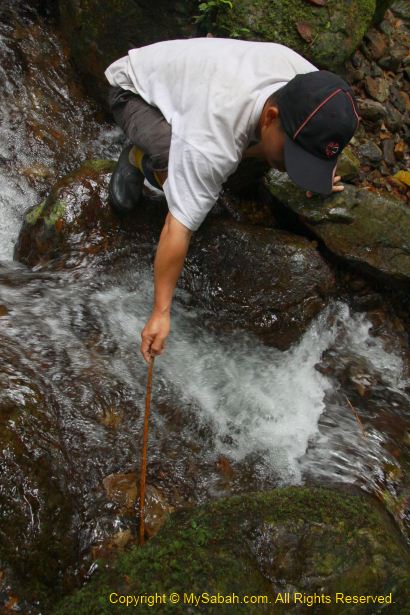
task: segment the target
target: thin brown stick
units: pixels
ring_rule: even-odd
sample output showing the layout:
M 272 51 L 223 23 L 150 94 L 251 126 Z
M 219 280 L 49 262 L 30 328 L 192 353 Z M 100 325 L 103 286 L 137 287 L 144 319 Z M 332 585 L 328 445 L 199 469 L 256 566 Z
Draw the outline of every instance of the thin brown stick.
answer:
M 154 356 L 152 356 L 149 364 L 147 385 L 145 407 L 143 443 L 141 458 L 140 496 L 140 544 L 144 544 L 145 522 L 144 512 L 145 498 L 146 464 L 147 466 L 147 452 L 148 434 L 149 420 L 150 406 L 152 382 L 152 376 L 154 361 Z
M 353 411 L 355 415 L 356 419 L 360 426 L 362 433 L 364 437 L 367 437 L 367 435 L 362 423 L 359 417 L 355 407 L 352 404 L 346 395 L 345 396 L 347 401 L 349 405 Z

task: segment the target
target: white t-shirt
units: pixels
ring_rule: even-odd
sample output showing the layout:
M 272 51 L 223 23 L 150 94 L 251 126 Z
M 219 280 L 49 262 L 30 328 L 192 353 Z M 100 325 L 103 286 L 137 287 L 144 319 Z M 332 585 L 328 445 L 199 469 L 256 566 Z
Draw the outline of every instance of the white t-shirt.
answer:
M 104 73 L 109 83 L 139 94 L 148 103 L 158 108 L 171 125 L 172 133 L 168 166 L 168 177 L 163 186 L 170 213 L 192 231 L 196 231 L 217 200 L 222 185 L 236 169 L 247 146 L 256 138 L 255 132 L 266 98 L 297 74 L 311 72 L 318 69 L 295 51 L 281 44 L 262 42 L 251 42 L 232 39 L 203 37 L 190 39 L 165 41 L 129 50 L 128 54 L 111 64 Z

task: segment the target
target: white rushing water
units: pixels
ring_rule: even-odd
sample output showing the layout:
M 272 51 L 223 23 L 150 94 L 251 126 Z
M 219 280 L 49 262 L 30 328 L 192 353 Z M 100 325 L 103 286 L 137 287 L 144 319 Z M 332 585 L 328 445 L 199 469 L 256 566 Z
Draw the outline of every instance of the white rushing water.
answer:
M 70 91 L 70 85 L 77 78 L 72 73 L 67 57 L 57 36 L 43 27 L 32 27 L 28 19 L 20 17 L 18 2 L 14 8 L 11 2 L 4 20 L 0 19 L 0 83 L 0 260 L 12 260 L 14 247 L 21 225 L 24 213 L 28 208 L 41 202 L 45 196 L 32 187 L 39 178 L 43 178 L 47 193 L 57 179 L 77 167 L 88 158 L 108 158 L 115 159 L 121 148 L 118 144 L 124 137 L 119 127 L 96 123 L 91 100 L 79 93 L 79 88 Z M 48 58 L 59 59 L 58 68 Z
M 300 341 L 286 352 L 264 346 L 254 335 L 243 332 L 232 335 L 217 336 L 202 329 L 200 313 L 188 312 L 180 305 L 174 304 L 171 334 L 164 354 L 156 359 L 156 372 L 173 394 L 179 406 L 195 409 L 197 422 L 211 425 L 214 435 L 214 453 L 220 453 L 235 461 L 243 461 L 248 456 L 256 453 L 266 461 L 269 472 L 274 472 L 285 483 L 300 483 L 304 469 L 315 471 L 315 464 L 320 456 L 319 473 L 326 473 L 337 466 L 331 459 L 346 443 L 346 451 L 356 442 L 360 458 L 356 472 L 354 456 L 344 464 L 342 480 L 352 481 L 359 476 L 367 455 L 370 464 L 375 454 L 381 456 L 378 434 L 369 435 L 365 444 L 349 404 L 344 402 L 336 408 L 326 407 L 325 395 L 335 384 L 315 368 L 325 349 L 334 348 L 342 356 L 346 354 L 364 359 L 370 369 L 389 387 L 402 392 L 407 383 L 402 358 L 385 350 L 381 341 L 370 335 L 371 323 L 361 314 L 352 314 L 348 306 L 339 302 L 331 305 L 316 318 Z M 117 288 L 99 292 L 92 299 L 94 313 L 106 313 L 103 319 L 107 334 L 117 340 L 120 351 L 115 363 L 116 376 L 125 378 L 130 387 L 135 380 L 132 358 L 152 302 L 152 280 L 143 273 L 137 282 L 138 292 L 125 292 Z M 319 429 L 319 419 L 324 412 L 337 413 L 330 428 Z M 321 441 L 312 458 L 304 459 L 310 441 Z

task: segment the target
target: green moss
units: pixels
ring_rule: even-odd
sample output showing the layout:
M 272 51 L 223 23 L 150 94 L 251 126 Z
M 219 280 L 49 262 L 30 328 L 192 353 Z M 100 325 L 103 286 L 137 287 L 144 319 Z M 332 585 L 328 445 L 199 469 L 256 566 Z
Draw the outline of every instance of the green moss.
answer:
M 46 201 L 47 200 L 43 200 L 40 204 L 31 208 L 25 216 L 25 220 L 28 224 L 33 225 L 36 223 L 44 208 Z
M 104 159 L 93 159 L 85 161 L 85 162 L 81 168 L 91 169 L 99 173 L 105 171 L 110 172 L 108 171 L 113 171 L 116 165 L 115 161 Z
M 65 599 L 55 610 L 54 615 L 110 613 L 121 607 L 109 603 L 109 593 L 135 595 L 177 592 L 181 595 L 191 593 L 272 595 L 272 580 L 277 574 L 275 567 L 280 566 L 280 579 L 286 576 L 293 586 L 307 587 L 308 576 L 313 577 L 309 591 L 333 587 L 340 592 L 338 583 L 346 576 L 350 578 L 349 594 L 359 586 L 363 592 L 380 592 L 379 581 L 386 591 L 402 579 L 409 557 L 373 502 L 360 495 L 351 496 L 323 488 L 288 487 L 282 489 L 216 500 L 196 508 L 173 513 L 157 535 L 143 546 L 135 546 L 121 556 L 111 568 L 104 568 L 84 587 L 72 596 Z M 239 613 L 288 613 L 289 607 L 282 605 L 253 605 L 238 604 L 221 606 L 214 610 L 208 605 L 199 606 L 198 612 Z M 140 605 L 138 613 L 152 613 L 155 608 L 162 614 L 186 612 L 187 604 L 176 606 L 166 603 L 154 607 Z M 396 597 L 402 608 L 410 595 L 404 589 Z M 289 551 L 289 535 L 292 543 L 297 540 L 297 548 Z M 357 583 L 358 570 L 366 572 Z
M 53 204 L 50 212 L 48 216 L 43 219 L 47 227 L 53 227 L 57 221 L 63 216 L 67 206 L 67 204 L 62 200 L 57 199 Z
M 245 39 L 280 43 L 292 48 L 321 68 L 337 71 L 341 70 L 345 61 L 359 44 L 372 19 L 375 9 L 375 0 L 353 0 L 349 3 L 341 3 L 337 0 L 328 0 L 326 7 L 316 7 L 303 0 L 235 0 L 233 10 L 219 12 L 216 22 L 217 34 L 231 36 L 240 29 Z M 304 41 L 295 27 L 298 22 L 306 22 L 311 26 L 312 42 Z

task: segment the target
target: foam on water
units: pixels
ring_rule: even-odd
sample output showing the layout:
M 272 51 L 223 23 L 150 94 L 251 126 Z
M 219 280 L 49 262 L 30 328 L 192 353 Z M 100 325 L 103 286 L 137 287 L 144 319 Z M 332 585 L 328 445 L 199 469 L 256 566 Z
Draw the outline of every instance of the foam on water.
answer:
M 355 418 L 341 391 L 336 404 L 337 383 L 314 368 L 328 348 L 337 353 L 339 361 L 363 358 L 367 372 L 377 374 L 379 380 L 405 398 L 407 382 L 401 357 L 385 350 L 381 340 L 370 335 L 370 323 L 363 314 L 352 313 L 347 304 L 332 303 L 316 318 L 298 343 L 285 352 L 264 346 L 254 335 L 242 331 L 227 335 L 217 335 L 203 329 L 201 313 L 175 300 L 172 312 L 171 331 L 164 354 L 156 359 L 154 393 L 160 389 L 169 406 L 188 412 L 183 429 L 186 436 L 195 438 L 199 426 L 204 425 L 212 432 L 212 450 L 204 451 L 204 455 L 224 454 L 233 461 L 244 462 L 249 458 L 261 459 L 270 472 L 286 484 L 303 482 L 304 471 L 319 476 L 341 474 L 343 480 L 352 481 L 363 472 L 363 468 L 383 456 L 381 434 L 374 429 L 364 441 Z M 132 398 L 144 400 L 147 366 L 140 353 L 141 332 L 150 314 L 153 298 L 152 272 L 147 270 L 138 272 L 127 269 L 119 282 L 108 277 L 97 281 L 83 276 L 70 283 L 70 273 L 47 274 L 47 279 L 28 276 L 27 283 L 21 287 L 0 286 L 0 302 L 14 306 L 8 334 L 29 350 L 33 360 L 52 348 L 55 357 L 50 380 L 69 370 L 73 378 L 87 368 L 123 383 L 132 391 Z M 78 328 L 90 324 L 98 330 L 98 353 L 78 333 Z M 184 295 L 178 288 L 177 295 Z
M 265 346 L 252 335 L 243 332 L 227 336 L 218 336 L 203 331 L 199 314 L 187 311 L 175 304 L 171 332 L 165 353 L 157 359 L 155 369 L 173 390 L 180 406 L 195 409 L 198 422 L 213 426 L 215 451 L 241 462 L 254 453 L 262 457 L 283 481 L 297 483 L 302 480 L 302 467 L 301 460 L 307 451 L 309 442 L 320 437 L 318 425 L 320 417 L 325 411 L 325 393 L 335 384 L 314 368 L 324 351 L 337 343 L 340 352 L 348 351 L 365 357 L 374 370 L 386 380 L 386 384 L 400 388 L 406 384 L 403 364 L 400 357 L 386 352 L 380 340 L 372 338 L 369 333 L 371 324 L 362 314 L 352 314 L 347 305 L 339 303 L 331 305 L 314 321 L 298 344 L 284 352 Z M 98 294 L 98 301 L 106 304 L 106 322 L 127 356 L 148 315 L 147 308 L 151 303 L 151 281 L 145 280 L 137 295 L 133 292 L 127 297 L 113 289 Z M 347 405 L 340 414 L 340 423 L 334 427 L 338 433 L 341 427 L 346 445 L 358 438 L 358 427 Z M 133 377 L 127 359 L 118 359 L 116 366 L 119 374 Z

